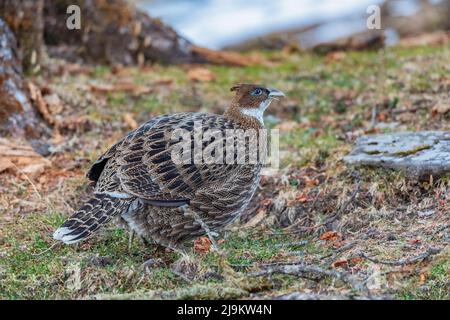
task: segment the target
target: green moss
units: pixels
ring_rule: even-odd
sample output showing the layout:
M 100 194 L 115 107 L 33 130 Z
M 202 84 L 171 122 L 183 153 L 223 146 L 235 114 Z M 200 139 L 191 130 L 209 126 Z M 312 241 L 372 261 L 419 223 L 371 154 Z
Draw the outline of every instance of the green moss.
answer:
M 404 157 L 415 154 L 423 150 L 429 149 L 432 147 L 429 145 L 420 145 L 414 148 L 409 150 L 399 151 L 394 154 L 400 156 Z

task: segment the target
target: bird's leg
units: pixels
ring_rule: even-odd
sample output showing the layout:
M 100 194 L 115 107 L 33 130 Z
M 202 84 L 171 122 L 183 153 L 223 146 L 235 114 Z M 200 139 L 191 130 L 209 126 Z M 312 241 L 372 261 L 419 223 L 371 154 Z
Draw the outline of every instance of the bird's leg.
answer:
M 215 232 L 211 231 L 207 224 L 203 221 L 199 215 L 195 212 L 186 208 L 184 212 L 183 212 L 185 216 L 192 217 L 196 222 L 200 224 L 200 225 L 205 232 L 211 242 L 212 247 L 214 251 L 219 251 L 217 243 L 214 237 L 216 237 L 219 235 Z
M 131 252 L 132 243 L 133 243 L 135 232 L 132 230 L 129 231 L 128 247 L 128 252 Z
M 142 242 L 145 247 L 147 247 L 147 248 L 152 246 L 152 243 L 146 239 L 146 238 L 141 235 L 138 235 L 138 237 Z

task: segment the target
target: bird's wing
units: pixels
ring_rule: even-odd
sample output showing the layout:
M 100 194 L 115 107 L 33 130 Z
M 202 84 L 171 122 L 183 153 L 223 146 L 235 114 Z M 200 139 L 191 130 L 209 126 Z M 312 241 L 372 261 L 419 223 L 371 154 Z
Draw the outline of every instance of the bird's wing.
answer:
M 167 116 L 161 116 L 153 119 L 147 122 L 138 128 L 129 132 L 120 140 L 98 158 L 91 167 L 87 173 L 87 177 L 92 181 L 97 182 L 104 169 L 106 164 L 110 158 L 114 157 L 117 153 L 118 149 L 123 145 L 127 145 L 133 141 L 136 136 L 140 136 L 144 132 L 151 129 L 154 126 L 160 121 Z
M 193 132 L 194 126 L 200 124 L 205 128 L 224 130 L 233 128 L 233 123 L 223 117 L 205 114 L 183 114 L 158 117 L 157 122 L 153 120 L 132 132 L 112 148 L 99 161 L 108 161 L 108 157 L 116 163 L 115 175 L 120 181 L 120 188 L 126 193 L 140 198 L 157 205 L 178 206 L 189 202 L 197 190 L 226 177 L 235 169 L 236 165 L 193 163 L 178 164 L 172 158 L 172 152 L 177 141 L 172 139 L 172 133 L 177 129 L 184 129 L 188 132 Z M 109 183 L 100 177 L 99 184 Z

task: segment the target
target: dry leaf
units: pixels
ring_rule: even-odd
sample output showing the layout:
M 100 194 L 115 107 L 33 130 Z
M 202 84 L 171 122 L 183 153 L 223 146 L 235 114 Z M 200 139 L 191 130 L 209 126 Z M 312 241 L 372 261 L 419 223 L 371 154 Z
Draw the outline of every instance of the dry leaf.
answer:
M 43 98 L 41 90 L 35 85 L 31 82 L 28 82 L 28 86 L 31 100 L 34 102 L 38 111 L 47 122 L 52 125 L 56 123 L 55 119 L 48 108 L 47 102 Z
M 440 114 L 444 114 L 448 112 L 450 112 L 450 103 L 445 103 L 441 101 L 440 101 L 434 105 L 432 109 L 432 113 L 433 115 Z
M 216 79 L 216 75 L 209 70 L 209 69 L 202 67 L 195 67 L 190 69 L 189 68 L 187 75 L 189 80 L 194 81 L 198 81 L 205 82 L 212 81 Z
M 355 257 L 351 259 L 350 262 L 353 266 L 354 265 L 358 264 L 364 261 L 364 258 L 360 257 Z
M 419 277 L 419 282 L 420 284 L 424 284 L 426 281 L 426 275 L 422 273 L 421 273 Z
M 332 268 L 339 268 L 339 267 L 343 268 L 347 268 L 349 264 L 348 260 L 344 259 L 342 259 L 334 261 L 331 265 Z
M 33 174 L 38 174 L 43 173 L 44 169 L 51 166 L 51 162 L 37 153 L 25 142 L 22 143 L 14 142 L 4 138 L 0 138 L 0 173 L 6 170 L 19 171 L 20 173 Z
M 340 234 L 341 233 L 339 233 L 335 231 L 327 231 L 321 235 L 319 239 L 322 240 L 329 241 L 333 241 L 338 240 L 342 238 Z
M 130 113 L 125 113 L 123 116 L 123 118 L 126 124 L 132 129 L 136 129 L 138 127 L 138 123 L 136 121 Z
M 194 252 L 198 253 L 205 254 L 210 251 L 211 247 L 211 242 L 209 238 L 207 237 L 200 237 L 194 241 Z
M 296 197 L 296 199 L 295 197 L 296 201 L 301 202 L 299 203 L 304 203 L 308 201 L 308 197 L 307 194 L 303 193 L 299 193 Z
M 267 215 L 267 210 L 263 209 L 259 209 L 256 215 L 255 215 L 246 223 L 242 226 L 241 227 L 242 229 L 251 228 L 259 224 Z

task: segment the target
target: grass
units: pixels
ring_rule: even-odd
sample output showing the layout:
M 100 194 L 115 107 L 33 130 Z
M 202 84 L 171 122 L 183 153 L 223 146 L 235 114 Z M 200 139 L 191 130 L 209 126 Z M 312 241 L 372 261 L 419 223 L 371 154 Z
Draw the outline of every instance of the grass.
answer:
M 7 252 L 2 252 L 0 292 L 0 299 L 34 299 L 73 298 L 85 296 L 126 294 L 141 290 L 172 290 L 186 287 L 186 283 L 171 271 L 170 265 L 178 258 L 175 253 L 157 251 L 154 247 L 146 247 L 138 241 L 134 242 L 130 250 L 128 250 L 128 234 L 120 229 L 110 228 L 100 236 L 78 246 L 62 246 L 48 250 L 51 245 L 50 232 L 61 224 L 64 218 L 61 214 L 49 213 L 25 217 L 20 223 L 22 232 L 17 233 L 17 228 L 13 226 L 3 229 L 5 242 L 1 245 Z M 263 234 L 233 233 L 225 241 L 221 248 L 226 253 L 226 264 L 250 265 L 273 260 L 282 255 L 279 248 L 289 237 L 279 235 L 275 237 Z M 220 266 L 222 257 L 213 252 L 205 254 L 193 254 L 193 259 L 200 260 L 199 270 L 206 275 Z M 158 257 L 162 257 L 164 266 L 146 272 L 142 265 L 146 259 Z M 218 283 L 215 277 L 206 278 L 199 283 L 205 288 Z M 80 278 L 78 285 L 75 281 L 77 271 Z M 238 286 L 235 290 L 242 290 Z
M 193 82 L 187 78 L 186 67 L 153 65 L 149 71 L 125 67 L 123 76 L 104 66 L 92 68 L 90 75 L 76 74 L 62 80 L 57 77 L 46 79 L 53 91 L 72 98 L 67 100 L 73 114 L 88 117 L 91 128 L 66 133 L 63 149 L 50 157 L 55 166 L 40 176 L 30 177 L 38 191 L 39 196 L 22 175 L 0 174 L 0 299 L 163 298 L 238 298 L 271 297 L 296 291 L 305 292 L 348 294 L 349 288 L 328 278 L 309 279 L 291 275 L 274 275 L 270 278 L 249 278 L 246 273 L 259 270 L 263 264 L 297 261 L 350 273 L 364 279 L 373 275 L 373 263 L 358 260 L 358 251 L 393 260 L 422 253 L 429 246 L 447 246 L 448 230 L 435 231 L 449 222 L 449 177 L 426 183 L 412 181 L 401 173 L 372 169 L 359 169 L 361 191 L 333 224 L 323 225 L 326 220 L 338 212 L 350 198 L 357 184 L 354 173 L 357 169 L 346 167 L 340 159 L 349 151 L 355 137 L 375 131 L 371 126 L 373 105 L 378 107 L 378 122 L 398 122 L 400 127 L 384 130 L 450 130 L 446 115 L 433 115 L 425 109 L 393 116 L 392 109 L 422 106 L 424 97 L 434 103 L 444 96 L 449 72 L 449 45 L 435 47 L 391 48 L 377 52 L 349 52 L 338 60 L 306 53 L 286 55 L 280 52 L 260 53 L 273 62 L 270 66 L 262 65 L 244 67 L 206 66 L 216 77 L 215 81 Z M 128 233 L 112 225 L 94 238 L 77 246 L 60 246 L 49 250 L 53 243 L 51 234 L 89 195 L 84 174 L 93 160 L 130 129 L 123 121 L 123 114 L 128 111 L 140 124 L 158 114 L 188 111 L 222 112 L 230 98 L 229 88 L 237 82 L 259 82 L 284 90 L 288 98 L 271 107 L 271 127 L 280 129 L 281 170 L 273 177 L 263 177 L 258 208 L 266 214 L 255 228 L 243 228 L 239 225 L 221 236 L 220 252 L 197 253 L 190 250 L 190 261 L 184 262 L 180 255 L 144 245 L 136 240 L 128 251 Z M 383 286 L 372 290 L 374 295 L 392 294 L 398 299 L 449 299 L 449 250 L 413 266 L 393 267 L 381 265 Z M 137 96 L 126 92 L 95 94 L 86 89 L 90 83 L 110 83 L 122 78 L 140 85 L 151 86 L 163 80 L 171 83 L 156 86 L 154 93 Z M 417 211 L 434 210 L 432 217 L 418 218 Z M 330 240 L 320 238 L 326 230 L 338 234 Z M 155 259 L 155 265 L 146 269 L 142 265 L 147 259 Z M 190 280 L 183 279 L 174 271 L 177 265 Z M 353 241 L 355 246 L 342 251 L 338 250 Z M 252 219 L 248 213 L 242 223 Z M 331 266 L 337 261 L 344 264 Z M 303 241 L 307 244 L 292 245 Z
M 446 300 L 450 299 L 450 284 L 449 280 L 450 276 L 450 260 L 449 251 L 447 250 L 437 261 L 433 261 L 427 268 L 427 270 L 423 275 L 427 281 L 418 280 L 410 282 L 400 297 L 409 300 L 416 300 L 420 299 L 431 300 Z

